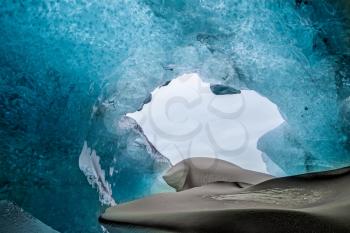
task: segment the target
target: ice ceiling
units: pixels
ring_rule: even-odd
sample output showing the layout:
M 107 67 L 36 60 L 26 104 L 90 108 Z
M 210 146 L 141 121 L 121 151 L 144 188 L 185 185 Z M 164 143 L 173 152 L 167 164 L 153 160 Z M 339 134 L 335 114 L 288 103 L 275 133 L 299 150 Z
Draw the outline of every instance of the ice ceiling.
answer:
M 137 125 L 122 117 L 127 113 L 139 109 L 151 91 L 165 82 L 185 73 L 198 73 L 206 82 L 226 85 L 239 90 L 253 90 L 277 105 L 286 123 L 259 138 L 258 148 L 287 174 L 292 174 L 322 170 L 349 165 L 350 160 L 349 149 L 350 115 L 348 10 L 348 1 L 320 0 L 316 1 L 282 0 L 271 1 L 257 0 L 166 0 L 142 0 L 54 1 L 0 1 L 0 12 L 0 198 L 12 201 L 54 229 L 64 232 L 97 232 L 101 230 L 96 221 L 101 209 L 98 192 L 90 186 L 85 175 L 90 174 L 90 182 L 96 172 L 103 173 L 105 180 L 98 183 L 119 203 L 164 189 L 158 175 L 171 164 L 145 139 Z M 79 167 L 79 158 L 86 151 L 86 163 Z M 99 165 L 92 171 L 87 169 L 97 161 Z

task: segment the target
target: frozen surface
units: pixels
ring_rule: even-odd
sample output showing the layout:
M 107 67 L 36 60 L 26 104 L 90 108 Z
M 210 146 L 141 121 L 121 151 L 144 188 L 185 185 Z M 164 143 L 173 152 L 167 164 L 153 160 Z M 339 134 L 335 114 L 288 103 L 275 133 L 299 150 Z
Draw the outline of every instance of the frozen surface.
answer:
M 223 86 L 209 84 L 202 81 L 198 75 L 192 73 L 178 77 L 165 86 L 159 87 L 152 92 L 152 100 L 143 106 L 142 111 L 126 114 L 137 121 L 142 128 L 145 135 L 161 154 L 170 159 L 171 163 L 175 164 L 186 158 L 197 157 L 216 157 L 233 163 L 243 168 L 255 171 L 267 173 L 266 166 L 262 158 L 261 153 L 257 148 L 257 140 L 267 132 L 275 128 L 284 122 L 276 106 L 266 98 L 251 90 L 233 91 Z
M 19 207 L 15 205 L 15 204 L 5 200 L 0 200 L 0 229 L 2 233 L 59 233 L 43 223 L 29 214 Z
M 105 181 L 110 184 L 113 199 L 120 202 L 144 196 L 163 189 L 158 177 L 171 164 L 147 142 L 135 124 L 122 118 L 124 114 L 137 111 L 153 90 L 167 81 L 185 73 L 198 73 L 206 82 L 225 85 L 240 90 L 253 90 L 278 106 L 285 123 L 261 137 L 257 148 L 263 152 L 269 169 L 276 170 L 271 161 L 289 175 L 349 165 L 349 115 L 349 33 L 348 2 L 344 0 L 297 1 L 293 0 L 217 0 L 104 0 L 56 1 L 39 0 L 35 1 L 1 1 L 0 6 L 0 198 L 13 201 L 46 224 L 62 232 L 79 232 L 94 233 L 102 231 L 96 220 L 103 206 L 99 200 L 99 192 L 90 185 L 86 177 L 79 167 L 79 157 L 85 144 L 100 157 L 99 164 L 105 175 Z
M 80 170 L 84 173 L 87 178 L 89 183 L 98 189 L 100 202 L 106 205 L 114 206 L 116 203 L 112 196 L 111 186 L 105 179 L 105 171 L 101 168 L 100 161 L 100 157 L 95 153 L 97 152 L 88 147 L 85 141 L 83 148 L 79 157 L 79 166 Z M 110 173 L 114 172 L 112 170 Z

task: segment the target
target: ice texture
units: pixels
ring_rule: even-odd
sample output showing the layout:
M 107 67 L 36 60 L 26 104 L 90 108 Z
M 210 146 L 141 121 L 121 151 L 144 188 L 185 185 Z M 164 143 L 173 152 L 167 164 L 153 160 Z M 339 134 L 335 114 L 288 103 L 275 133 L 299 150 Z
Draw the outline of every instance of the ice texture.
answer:
M 99 193 L 99 198 L 101 203 L 107 205 L 112 206 L 116 205 L 116 203 L 112 196 L 111 186 L 105 179 L 105 171 L 101 168 L 100 161 L 100 156 L 96 155 L 96 151 L 88 147 L 85 141 L 83 148 L 79 157 L 79 166 L 80 170 L 84 173 L 88 180 L 89 184 L 97 188 Z
M 225 85 L 215 84 L 211 84 L 210 87 L 211 91 L 216 95 L 222 95 L 237 94 L 241 93 L 241 91 Z
M 280 167 L 288 175 L 349 165 L 349 86 L 349 48 L 348 44 L 349 4 L 344 0 L 297 1 L 293 0 L 217 0 L 91 0 L 62 1 L 52 0 L 31 1 L 0 1 L 0 198 L 13 201 L 46 224 L 62 232 L 97 232 L 102 230 L 96 220 L 102 208 L 97 190 L 90 186 L 78 163 L 84 143 L 99 156 L 101 169 L 105 171 L 105 179 L 111 186 L 113 198 L 121 202 L 146 195 L 159 189 L 157 185 L 160 173 L 169 166 L 165 157 L 154 150 L 137 127 L 129 122 L 121 120 L 126 113 L 136 111 L 154 88 L 184 73 L 196 72 L 209 83 L 226 85 L 238 90 L 251 89 L 264 96 L 277 105 L 286 123 L 261 138 L 257 146 L 265 153 L 267 163 L 271 161 Z
M 43 223 L 29 214 L 24 211 L 24 210 L 17 206 L 13 203 L 6 200 L 0 200 L 0 228 L 2 233 L 59 233 Z

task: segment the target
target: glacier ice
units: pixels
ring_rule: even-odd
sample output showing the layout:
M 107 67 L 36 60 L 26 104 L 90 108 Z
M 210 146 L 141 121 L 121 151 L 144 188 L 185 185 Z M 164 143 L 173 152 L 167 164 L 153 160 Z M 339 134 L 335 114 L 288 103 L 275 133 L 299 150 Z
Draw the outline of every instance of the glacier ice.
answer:
M 324 170 L 349 164 L 349 71 L 348 16 L 349 4 L 342 0 L 326 0 L 310 1 L 306 4 L 293 0 L 253 0 L 249 1 L 239 0 L 174 0 L 52 1 L 41 0 L 37 1 L 0 1 L 0 139 L 0 198 L 13 201 L 46 224 L 62 232 L 98 232 L 102 230 L 96 222 L 101 206 L 98 192 L 90 186 L 79 166 L 79 157 L 85 144 L 100 157 L 99 165 L 105 172 L 105 179 L 111 186 L 111 192 L 114 199 L 121 202 L 143 196 L 163 188 L 158 176 L 171 164 L 150 145 L 135 124 L 123 118 L 126 113 L 133 112 L 142 107 L 144 101 L 155 88 L 184 73 L 198 73 L 206 82 L 228 86 L 238 90 L 253 90 L 277 105 L 285 121 L 282 125 L 264 135 L 258 142 L 258 148 L 262 151 L 268 168 L 275 172 L 277 167 L 287 174 Z
M 242 92 L 240 91 L 228 86 L 217 84 L 211 84 L 210 86 L 210 90 L 216 95 L 223 95 L 234 94 L 238 94 Z
M 101 168 L 100 161 L 100 156 L 96 155 L 96 151 L 88 147 L 85 141 L 83 148 L 79 157 L 79 166 L 80 170 L 84 173 L 87 178 L 90 185 L 97 187 L 99 194 L 100 198 L 100 202 L 106 205 L 112 206 L 116 205 L 116 203 L 112 196 L 111 186 L 105 179 L 105 171 Z M 112 175 L 114 174 L 109 174 Z
M 13 203 L 6 200 L 0 200 L 0 228 L 2 233 L 57 233 L 59 232 L 46 225 L 40 221 L 24 211 Z

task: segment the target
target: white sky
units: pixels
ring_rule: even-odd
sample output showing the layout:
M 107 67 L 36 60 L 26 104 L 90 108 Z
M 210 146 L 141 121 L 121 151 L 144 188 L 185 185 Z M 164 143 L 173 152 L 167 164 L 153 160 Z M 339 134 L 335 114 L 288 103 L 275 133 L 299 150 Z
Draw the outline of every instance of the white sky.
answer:
M 251 90 L 243 90 L 241 94 L 225 95 L 215 95 L 211 92 L 209 84 L 203 82 L 197 74 L 185 74 L 173 80 L 167 86 L 156 88 L 152 93 L 152 101 L 144 105 L 142 111 L 126 114 L 138 122 L 147 137 L 160 153 L 170 159 L 173 164 L 190 157 L 210 157 L 219 158 L 233 163 L 247 169 L 267 173 L 266 166 L 261 157 L 261 152 L 256 148 L 258 139 L 267 132 L 280 125 L 284 121 L 276 106 L 266 98 Z

